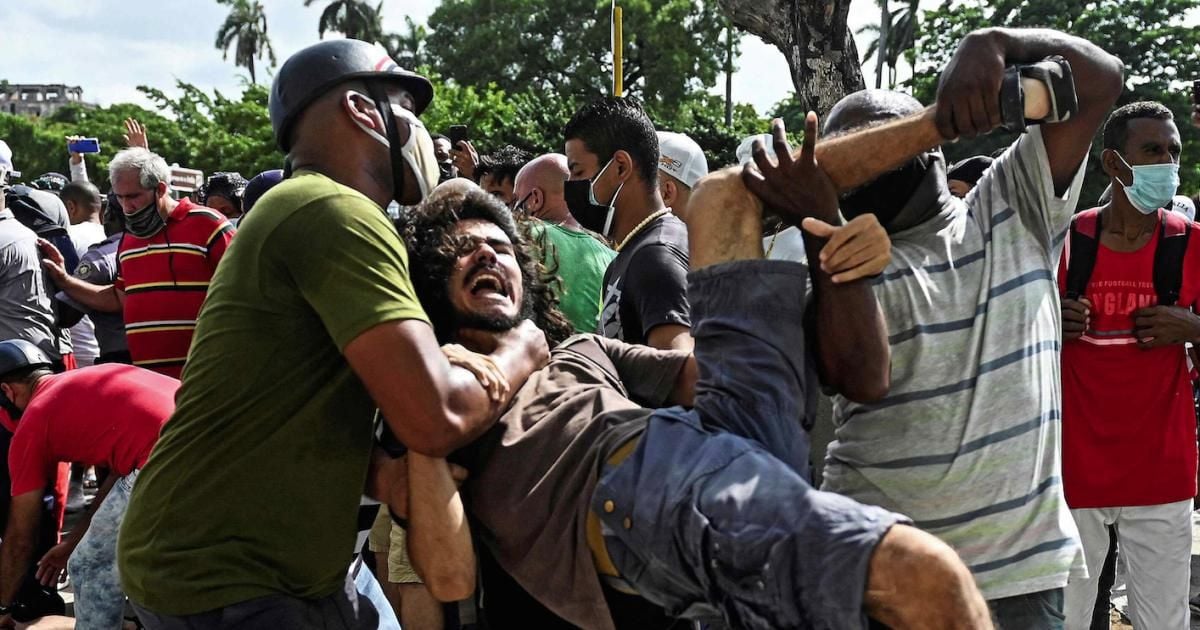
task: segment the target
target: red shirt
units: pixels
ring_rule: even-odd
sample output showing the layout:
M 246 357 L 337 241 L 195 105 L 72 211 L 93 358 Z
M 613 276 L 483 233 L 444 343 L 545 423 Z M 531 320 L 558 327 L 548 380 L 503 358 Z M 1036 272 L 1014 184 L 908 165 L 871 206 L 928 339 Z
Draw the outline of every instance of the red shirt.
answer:
M 148 370 L 121 364 L 104 364 L 45 377 L 39 383 L 32 399 L 16 426 L 9 452 L 12 497 L 44 489 L 52 478 L 59 462 L 78 462 L 87 465 L 108 467 L 115 475 L 124 476 L 144 465 L 163 425 L 174 411 L 174 395 L 179 386 L 178 380 Z
M 118 247 L 118 275 L 115 285 L 125 292 L 124 315 L 129 350 L 134 364 L 177 378 L 181 375 L 193 335 L 197 317 L 213 274 L 236 231 L 225 217 L 214 210 L 196 205 L 185 198 L 171 211 L 165 228 L 148 240 L 126 233 Z
M 1133 333 L 1133 310 L 1157 304 L 1152 275 L 1159 236 L 1157 229 L 1150 242 L 1135 252 L 1116 252 L 1100 244 L 1085 297 L 1092 303 L 1090 328 L 1082 338 L 1064 343 L 1062 353 L 1063 429 L 1063 475 L 1066 498 L 1071 509 L 1155 505 L 1190 499 L 1196 495 L 1197 467 L 1196 420 L 1184 344 L 1141 350 Z M 1192 223 L 1178 304 L 1195 309 L 1200 293 L 1200 227 Z M 1065 288 L 1065 261 L 1069 252 L 1064 252 L 1058 275 L 1060 291 Z

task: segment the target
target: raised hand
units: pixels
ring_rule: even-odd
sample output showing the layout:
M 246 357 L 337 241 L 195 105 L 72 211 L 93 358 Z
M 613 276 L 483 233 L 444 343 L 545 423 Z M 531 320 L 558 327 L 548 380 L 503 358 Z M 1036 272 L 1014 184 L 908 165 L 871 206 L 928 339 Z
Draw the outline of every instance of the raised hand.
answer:
M 742 177 L 747 189 L 762 200 L 764 206 L 788 222 L 797 225 L 806 217 L 818 218 L 827 223 L 836 223 L 838 219 L 838 199 L 836 190 L 829 178 L 816 162 L 814 149 L 818 138 L 818 121 L 815 113 L 809 112 L 805 121 L 805 133 L 801 153 L 798 159 L 792 157 L 783 121 L 779 119 L 772 120 L 772 138 L 776 161 L 770 160 L 761 141 L 756 139 L 752 147 L 753 162 L 743 169 Z
M 146 130 L 146 127 L 134 118 L 127 118 L 124 122 L 126 132 L 124 136 L 127 146 L 149 149 Z
M 478 153 L 469 141 L 464 140 L 459 142 L 455 148 L 451 151 L 453 163 L 458 172 L 459 176 L 474 180 L 475 178 L 475 171 L 480 161 Z
M 998 96 L 1000 91 L 1005 69 L 1005 53 L 992 38 L 973 33 L 962 40 L 951 61 L 942 74 L 938 88 L 936 122 L 940 134 L 949 141 L 963 136 L 969 138 L 988 133 L 1002 123 Z
M 71 164 L 79 164 L 83 159 L 82 154 L 73 151 L 69 151 L 69 160 Z M 85 136 L 75 135 L 65 136 L 68 143 L 78 140 L 82 140 Z

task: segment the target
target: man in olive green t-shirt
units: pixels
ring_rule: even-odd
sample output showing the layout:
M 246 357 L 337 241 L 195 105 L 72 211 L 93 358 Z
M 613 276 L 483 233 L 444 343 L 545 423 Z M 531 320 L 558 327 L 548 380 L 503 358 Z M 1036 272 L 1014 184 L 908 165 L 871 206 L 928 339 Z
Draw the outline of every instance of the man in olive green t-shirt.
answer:
M 355 538 L 359 498 L 368 484 L 375 408 L 382 410 L 392 431 L 416 454 L 440 458 L 487 430 L 508 397 L 489 395 L 468 371 L 450 366 L 440 351 L 428 319 L 414 295 L 404 246 L 381 208 L 391 200 L 415 204 L 438 180 L 431 139 L 416 117 L 433 97 L 428 81 L 398 68 L 382 48 L 351 39 L 319 43 L 294 55 L 281 69 L 271 93 L 271 117 L 277 140 L 295 167 L 295 174 L 262 197 L 218 268 L 199 319 L 176 410 L 139 478 L 119 538 L 119 565 L 123 586 L 149 628 L 308 627 L 374 627 L 374 608 L 343 588 Z M 515 389 L 548 354 L 540 331 L 528 324 L 518 334 L 498 336 L 491 358 Z M 408 507 L 389 484 L 393 477 L 378 476 L 374 493 L 401 514 Z M 440 472 L 450 477 L 444 460 L 425 458 Z
M 542 252 L 543 264 L 560 278 L 560 309 L 578 333 L 596 333 L 602 297 L 604 272 L 617 254 L 596 235 L 582 228 L 570 213 L 564 197 L 564 182 L 570 177 L 565 154 L 546 154 L 532 160 L 516 175 L 513 194 L 518 201 L 516 209 L 535 219 L 532 235 Z

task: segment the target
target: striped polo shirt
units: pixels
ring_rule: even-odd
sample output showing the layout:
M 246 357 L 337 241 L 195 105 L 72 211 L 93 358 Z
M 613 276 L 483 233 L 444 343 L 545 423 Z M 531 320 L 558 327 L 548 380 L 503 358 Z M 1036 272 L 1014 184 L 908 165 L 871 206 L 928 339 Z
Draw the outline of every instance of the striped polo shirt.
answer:
M 835 440 L 828 449 L 823 488 L 905 514 L 953 547 L 971 570 L 987 600 L 1063 587 L 1084 566 L 1077 530 L 1065 502 L 1061 474 L 1060 302 L 1054 275 L 1068 223 L 1076 205 L 1085 165 L 1081 165 L 1065 197 L 1057 198 L 1040 129 L 1034 126 L 997 160 L 965 200 L 953 199 L 940 215 L 916 227 L 892 235 L 894 260 L 876 281 L 875 292 L 887 320 L 891 349 L 891 392 L 881 401 L 863 406 L 835 397 Z
M 168 218 L 165 229 L 146 240 L 128 233 L 123 237 L 118 252 L 118 273 L 116 286 L 125 292 L 123 312 L 129 351 L 135 365 L 176 378 L 180 377 L 192 339 L 197 317 L 215 269 L 236 231 L 225 217 L 212 209 L 197 205 L 185 198 L 179 202 Z

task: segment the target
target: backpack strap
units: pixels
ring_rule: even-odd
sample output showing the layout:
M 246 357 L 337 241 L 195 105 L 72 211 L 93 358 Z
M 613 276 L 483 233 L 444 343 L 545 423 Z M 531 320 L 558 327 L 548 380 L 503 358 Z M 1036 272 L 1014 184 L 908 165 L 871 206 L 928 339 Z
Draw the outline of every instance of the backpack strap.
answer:
M 1101 221 L 1099 209 L 1092 209 L 1074 215 L 1070 224 L 1069 233 L 1065 299 L 1077 300 L 1086 293 L 1086 289 L 1095 264 L 1101 230 Z
M 1159 305 L 1169 306 L 1176 304 L 1179 298 L 1182 281 L 1184 260 L 1190 235 L 1190 223 L 1185 217 L 1175 212 L 1159 209 L 1160 227 L 1159 242 L 1156 250 L 1153 271 L 1153 282 Z

